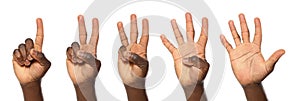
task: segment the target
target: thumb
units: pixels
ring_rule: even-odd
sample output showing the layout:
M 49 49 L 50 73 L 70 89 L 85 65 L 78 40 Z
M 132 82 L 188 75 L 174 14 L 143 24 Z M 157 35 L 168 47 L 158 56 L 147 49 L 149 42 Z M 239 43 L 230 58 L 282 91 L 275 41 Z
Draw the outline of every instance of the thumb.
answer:
M 38 62 L 43 66 L 49 68 L 51 66 L 51 62 L 45 57 L 43 53 L 35 50 L 36 49 L 31 49 L 30 54 L 32 58 Z
M 139 67 L 143 69 L 143 68 L 147 68 L 149 65 L 148 60 L 145 59 L 138 55 L 134 53 L 129 52 L 125 55 L 128 55 L 126 57 L 129 61 L 130 62 L 131 62 Z
M 191 56 L 193 57 L 183 58 L 182 62 L 183 64 L 188 66 L 191 67 L 193 66 L 200 69 L 208 68 L 209 67 L 209 63 L 204 59 L 202 59 L 196 56 Z
M 94 67 L 97 67 L 97 70 L 99 70 L 101 65 L 100 59 L 99 61 L 95 56 L 90 53 L 81 51 L 79 50 L 77 53 L 77 57 L 86 63 Z
M 267 69 L 268 71 L 272 71 L 273 70 L 275 65 L 282 55 L 285 54 L 285 50 L 281 49 L 279 50 L 278 50 L 272 54 L 268 60 L 266 62 Z

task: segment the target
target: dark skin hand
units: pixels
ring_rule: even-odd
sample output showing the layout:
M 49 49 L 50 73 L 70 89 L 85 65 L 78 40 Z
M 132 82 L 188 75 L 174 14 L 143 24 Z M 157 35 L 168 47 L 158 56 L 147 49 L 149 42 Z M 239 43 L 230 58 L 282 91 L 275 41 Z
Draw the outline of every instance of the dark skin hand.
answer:
M 239 82 L 242 86 L 246 95 L 248 101 L 266 101 L 267 99 L 266 95 L 263 89 L 263 87 L 261 83 L 274 69 L 274 67 L 276 63 L 285 52 L 283 49 L 278 50 L 275 52 L 273 54 L 268 60 L 265 60 L 261 52 L 262 32 L 261 23 L 259 18 L 255 18 L 254 20 L 255 26 L 255 33 L 253 42 L 250 42 L 250 38 L 248 27 L 245 18 L 244 14 L 240 14 L 239 16 L 241 29 L 242 30 L 242 34 L 243 44 L 241 41 L 240 37 L 237 32 L 233 21 L 229 21 L 229 26 L 234 40 L 237 48 L 233 49 L 233 48 L 223 35 L 221 35 L 221 40 L 223 44 L 226 48 L 229 54 L 230 58 L 231 64 L 234 74 Z
M 207 99 L 204 91 L 203 82 L 206 76 L 209 69 L 209 64 L 205 59 L 205 49 L 208 38 L 208 32 L 207 34 L 208 28 L 208 22 L 207 18 L 203 18 L 202 21 L 202 27 L 201 34 L 197 42 L 195 44 L 194 39 L 194 33 L 195 35 L 193 24 L 192 16 L 190 13 L 186 13 L 186 27 L 187 31 L 186 33 L 187 37 L 187 41 L 185 43 L 180 31 L 176 22 L 176 20 L 172 20 L 171 22 L 176 39 L 178 44 L 178 48 L 177 48 L 163 35 L 162 34 L 161 39 L 166 48 L 169 50 L 173 57 L 175 65 L 176 74 L 185 92 L 186 97 L 188 101 L 206 101 Z
M 148 100 L 145 89 L 145 78 L 147 74 L 148 70 L 148 66 L 149 66 L 147 58 L 147 49 L 149 34 L 148 20 L 147 19 L 143 19 L 143 27 L 142 36 L 139 43 L 137 43 L 138 32 L 136 15 L 132 14 L 134 15 L 131 15 L 131 25 L 130 38 L 130 42 L 129 44 L 125 33 L 124 30 L 122 22 L 119 22 L 117 25 L 119 32 L 122 45 L 119 50 L 118 54 L 118 63 L 119 73 L 125 87 L 129 101 L 146 101 Z
M 76 92 L 78 101 L 97 101 L 96 97 L 94 85 L 95 85 L 95 80 L 97 76 L 101 66 L 101 62 L 96 58 L 98 40 L 99 36 L 99 26 L 98 19 L 94 18 L 92 22 L 93 22 L 93 26 L 91 38 L 89 43 L 86 43 L 87 34 L 83 15 L 79 15 L 78 17 L 79 29 L 80 46 L 79 43 L 75 42 L 72 43 L 71 47 L 68 47 L 67 52 L 67 58 L 66 62 L 69 75 L 74 85 Z
M 37 32 L 35 42 L 35 44 L 32 39 L 29 38 L 25 40 L 25 44 L 21 43 L 18 48 L 19 49 L 15 49 L 13 53 L 13 65 L 15 74 L 19 81 L 21 85 L 25 101 L 42 101 L 43 97 L 41 89 L 41 81 L 42 77 L 46 74 L 51 65 L 50 61 L 48 60 L 42 52 L 43 36 L 44 38 L 42 18 L 41 20 L 39 17 L 36 21 L 37 25 Z

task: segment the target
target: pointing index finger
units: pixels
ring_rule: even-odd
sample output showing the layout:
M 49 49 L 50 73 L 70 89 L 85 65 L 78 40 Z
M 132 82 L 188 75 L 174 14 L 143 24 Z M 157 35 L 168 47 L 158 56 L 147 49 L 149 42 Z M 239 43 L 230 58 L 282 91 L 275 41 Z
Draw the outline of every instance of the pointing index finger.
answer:
M 42 50 L 43 40 L 44 36 L 43 27 L 43 23 L 41 18 L 37 18 L 36 20 L 37 26 L 37 30 L 35 42 L 34 47 L 38 52 L 41 52 Z

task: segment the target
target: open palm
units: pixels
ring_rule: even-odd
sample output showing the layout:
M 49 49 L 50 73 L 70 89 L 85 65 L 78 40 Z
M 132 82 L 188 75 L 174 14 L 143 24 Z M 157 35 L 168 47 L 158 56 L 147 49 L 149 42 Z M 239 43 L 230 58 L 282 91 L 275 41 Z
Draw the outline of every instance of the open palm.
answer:
M 255 83 L 259 83 L 265 79 L 273 70 L 276 63 L 279 59 L 285 52 L 283 49 L 276 51 L 266 62 L 261 52 L 261 43 L 262 39 L 261 24 L 259 18 L 255 18 L 254 23 L 255 21 L 255 34 L 253 42 L 250 42 L 249 36 L 249 32 L 247 24 L 245 18 L 243 14 L 240 14 L 239 18 L 240 20 L 241 27 L 242 33 L 243 43 L 241 43 L 241 40 L 237 32 L 234 24 L 233 21 L 229 21 L 229 25 L 236 45 L 236 47 L 234 50 L 223 35 L 221 35 L 221 39 L 223 44 L 226 48 L 230 56 L 230 59 L 233 71 L 237 79 L 240 83 L 242 85 L 247 85 Z

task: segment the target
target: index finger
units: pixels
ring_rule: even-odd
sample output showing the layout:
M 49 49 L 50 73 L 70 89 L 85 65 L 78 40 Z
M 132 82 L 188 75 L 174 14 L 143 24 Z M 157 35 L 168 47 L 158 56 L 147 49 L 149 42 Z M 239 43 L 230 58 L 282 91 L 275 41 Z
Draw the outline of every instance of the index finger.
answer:
M 36 21 L 37 26 L 37 30 L 35 42 L 34 47 L 36 51 L 41 52 L 42 51 L 43 39 L 44 35 L 43 30 L 43 23 L 41 18 L 37 18 Z
M 86 44 L 87 33 L 86 30 L 84 18 L 82 15 L 79 15 L 78 18 L 79 34 L 80 43 L 81 45 Z
M 122 22 L 118 22 L 117 25 L 119 33 L 120 38 L 122 45 L 127 46 L 129 45 L 127 36 L 126 35 L 124 31 L 123 23 Z

